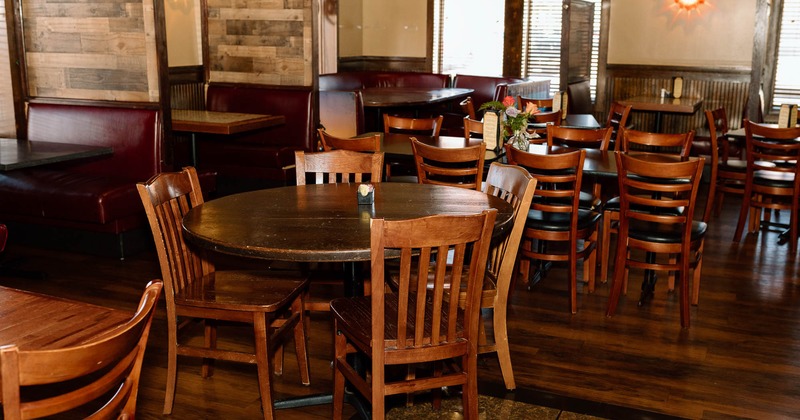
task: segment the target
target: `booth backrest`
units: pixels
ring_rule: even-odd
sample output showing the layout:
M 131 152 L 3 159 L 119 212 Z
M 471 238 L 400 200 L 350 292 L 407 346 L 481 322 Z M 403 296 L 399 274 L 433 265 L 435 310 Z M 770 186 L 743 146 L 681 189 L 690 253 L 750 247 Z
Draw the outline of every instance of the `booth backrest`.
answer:
M 261 137 L 258 141 L 267 143 L 271 146 L 285 146 L 310 151 L 314 150 L 316 134 L 316 128 L 313 119 L 314 98 L 313 91 L 310 87 L 295 86 L 265 86 L 209 84 L 206 95 L 207 101 L 207 110 L 214 111 L 280 115 L 285 116 L 285 124 L 267 129 L 263 133 L 255 131 L 251 137 L 255 140 L 257 135 Z
M 593 114 L 593 108 L 589 81 L 580 81 L 582 82 L 569 83 L 567 90 L 567 94 L 568 106 L 567 111 L 571 114 Z
M 86 174 L 102 176 L 110 174 L 123 174 L 130 179 L 145 180 L 162 170 L 162 130 L 160 112 L 154 109 L 118 107 L 84 106 L 78 105 L 31 103 L 28 109 L 27 131 L 29 140 L 63 143 L 72 143 L 113 147 L 113 156 L 69 165 L 69 170 Z
M 475 109 L 479 108 L 483 103 L 495 100 L 502 100 L 507 94 L 507 90 L 508 84 L 521 82 L 525 79 L 516 78 L 496 77 L 465 75 L 457 74 L 454 79 L 453 83 L 453 87 L 460 88 L 470 88 L 475 90 L 471 95 Z
M 358 71 L 354 72 L 345 72 L 330 74 L 320 75 L 319 80 L 319 90 L 355 90 L 373 87 L 412 87 L 441 88 L 448 87 L 450 83 L 450 76 L 445 74 L 414 72 L 387 72 L 365 71 Z
M 360 91 L 343 91 L 329 90 L 319 92 L 320 112 L 320 124 L 325 128 L 326 132 L 336 137 L 346 138 L 355 136 L 364 132 L 364 109 L 362 96 Z

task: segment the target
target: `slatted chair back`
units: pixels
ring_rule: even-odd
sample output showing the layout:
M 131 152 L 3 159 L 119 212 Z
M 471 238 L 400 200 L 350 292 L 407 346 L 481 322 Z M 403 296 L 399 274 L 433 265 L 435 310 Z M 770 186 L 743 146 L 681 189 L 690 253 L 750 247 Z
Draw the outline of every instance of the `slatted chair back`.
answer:
M 547 130 L 547 144 L 551 147 L 555 145 L 578 148 L 597 149 L 604 151 L 608 150 L 609 148 L 612 131 L 611 127 L 595 129 L 585 129 L 548 125 Z
M 162 281 L 152 281 L 147 285 L 136 312 L 128 322 L 117 328 L 105 332 L 83 344 L 63 349 L 27 351 L 12 345 L 0 347 L 0 374 L 2 386 L 2 401 L 4 420 L 14 420 L 44 417 L 84 407 L 90 408 L 87 404 L 104 396 L 112 396 L 92 414 L 92 418 L 114 419 L 119 418 L 134 418 L 142 365 L 149 333 L 157 302 L 162 289 Z M 20 390 L 41 385 L 59 389 L 57 394 L 31 400 L 20 398 L 28 395 Z
M 463 113 L 468 117 L 474 120 L 477 119 L 475 110 L 475 106 L 473 101 L 471 97 L 468 97 L 459 103 Z
M 464 125 L 464 135 L 465 139 L 470 139 L 473 135 L 477 135 L 482 139 L 484 128 L 483 121 L 473 119 L 468 116 L 466 116 L 463 121 Z
M 626 153 L 633 151 L 639 151 L 678 154 L 682 157 L 689 157 L 692 142 L 695 134 L 694 130 L 684 133 L 655 133 L 621 128 L 619 134 L 622 140 L 620 150 Z
M 381 181 L 384 156 L 383 152 L 369 153 L 364 153 L 347 150 L 334 150 L 329 152 L 307 153 L 300 151 L 295 151 L 296 185 L 306 185 L 308 176 L 312 176 L 315 184 L 328 183 L 332 184 L 339 183 L 354 183 L 369 182 L 376 183 Z
M 535 105 L 540 109 L 544 108 L 548 108 L 552 111 L 553 102 L 553 98 L 533 98 L 521 96 L 517 96 L 517 107 L 521 110 L 525 110 L 528 104 L 531 103 Z
M 617 138 L 620 127 L 627 128 L 628 120 L 632 107 L 631 105 L 623 105 L 617 102 L 613 102 L 610 107 L 606 123 L 606 127 L 612 127 L 612 140 L 618 139 Z
M 425 144 L 413 138 L 412 145 L 417 172 L 418 182 L 422 184 L 428 184 L 447 185 L 476 190 L 480 191 L 483 176 L 486 147 L 484 142 L 474 146 L 459 148 L 442 148 Z
M 326 130 L 318 129 L 319 137 L 324 151 L 341 150 L 347 150 L 361 152 L 376 152 L 380 151 L 381 139 L 381 134 L 379 133 L 367 136 L 348 138 L 342 138 L 329 134 Z
M 395 132 L 412 133 L 430 136 L 439 136 L 443 121 L 443 115 L 429 118 L 415 118 L 383 114 L 384 128 L 385 133 Z

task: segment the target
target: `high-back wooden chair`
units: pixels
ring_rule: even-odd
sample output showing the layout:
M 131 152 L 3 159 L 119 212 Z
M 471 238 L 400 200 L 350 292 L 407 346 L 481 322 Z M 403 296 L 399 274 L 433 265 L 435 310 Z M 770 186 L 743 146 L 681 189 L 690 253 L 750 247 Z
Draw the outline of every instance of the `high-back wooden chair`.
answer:
M 378 420 L 385 418 L 385 396 L 450 386 L 462 386 L 462 401 L 465 419 L 478 419 L 477 365 L 478 327 L 482 286 L 496 212 L 490 209 L 480 214 L 459 216 L 439 215 L 409 220 L 388 221 L 381 219 L 371 219 L 371 258 L 373 279 L 385 279 L 385 256 L 388 249 L 399 253 L 399 292 L 386 294 L 384 281 L 372 281 L 370 296 L 335 299 L 330 303 L 335 323 L 334 386 L 333 418 L 342 419 L 345 379 L 372 404 L 372 418 Z M 432 376 L 401 379 L 387 378 L 387 366 L 453 361 L 440 364 Z M 366 353 L 371 361 L 369 374 L 361 376 L 348 359 L 348 355 L 355 352 Z M 458 297 L 451 294 L 461 290 L 462 280 L 467 282 L 464 310 L 460 309 Z M 418 275 L 420 270 L 426 271 L 434 265 L 432 290 L 427 289 L 428 275 Z M 413 279 L 417 279 L 416 292 L 409 292 Z M 448 264 L 448 258 L 435 258 L 452 253 L 452 263 Z M 452 287 L 444 287 L 448 280 Z
M 273 418 L 269 354 L 272 348 L 283 343 L 287 334 L 293 333 L 301 380 L 305 385 L 310 383 L 306 346 L 307 342 L 304 318 L 304 303 L 309 281 L 269 271 L 217 271 L 212 262 L 183 240 L 182 219 L 191 209 L 204 203 L 195 168 L 187 167 L 180 172 L 164 172 L 137 186 L 154 238 L 165 287 L 168 333 L 168 359 L 164 414 L 171 413 L 175 396 L 178 355 L 203 358 L 202 376 L 207 378 L 213 374 L 211 360 L 215 359 L 256 364 L 264 418 Z M 247 352 L 218 348 L 216 327 L 219 320 L 253 324 L 254 352 Z M 178 339 L 180 331 L 193 326 L 191 320 L 204 324 L 205 338 L 197 345 Z
M 601 214 L 597 211 L 580 208 L 580 195 L 584 163 L 586 151 L 580 150 L 543 155 L 526 152 L 506 146 L 509 163 L 518 165 L 528 170 L 537 180 L 536 190 L 523 234 L 520 261 L 520 270 L 523 280 L 529 282 L 530 261 L 538 261 L 541 271 L 545 261 L 564 261 L 568 263 L 568 278 L 569 306 L 572 313 L 577 313 L 577 259 L 584 259 L 584 270 L 583 281 L 588 283 L 590 293 L 594 291 L 596 257 L 597 227 Z M 557 242 L 566 246 L 553 247 Z
M 528 132 L 537 134 L 542 138 L 546 137 L 546 133 L 547 127 L 552 125 L 557 126 L 561 126 L 561 111 L 549 111 L 547 112 L 541 112 L 534 114 L 529 117 L 529 122 L 537 125 L 541 127 L 528 128 Z
M 307 185 L 307 176 L 312 175 L 316 184 L 328 183 L 332 184 L 341 183 L 381 182 L 383 160 L 384 156 L 383 152 L 369 153 L 364 153 L 347 150 L 333 150 L 328 152 L 308 153 L 301 151 L 295 151 L 295 159 L 296 181 L 297 185 Z
M 360 137 L 346 138 L 342 138 L 332 135 L 323 129 L 318 129 L 318 133 L 323 151 L 342 150 L 347 150 L 361 152 L 376 152 L 380 151 L 381 139 L 381 134 L 377 133 L 372 135 Z
M 665 153 L 678 155 L 685 158 L 689 156 L 694 135 L 694 131 L 671 134 L 646 132 L 621 128 L 618 135 L 616 148 L 624 153 L 637 152 Z M 607 281 L 610 252 L 610 241 L 611 235 L 616 233 L 617 223 L 619 219 L 619 211 L 620 201 L 619 197 L 614 197 L 606 202 L 603 208 L 603 217 L 600 265 L 600 280 L 603 284 Z
M 627 126 L 630 113 L 632 109 L 632 105 L 623 105 L 617 102 L 613 102 L 610 107 L 606 123 L 606 127 L 612 127 L 612 137 L 611 135 L 612 146 L 616 141 L 620 127 L 624 128 L 633 128 Z
M 467 97 L 459 103 L 460 108 L 461 106 L 462 111 L 465 115 L 471 119 L 475 120 L 477 119 L 476 115 L 474 101 L 473 103 L 472 97 Z
M 551 125 L 547 127 L 547 144 L 551 147 L 555 145 L 575 148 L 596 149 L 603 151 L 609 150 L 611 134 L 611 128 L 587 129 Z
M 109 418 L 134 419 L 135 415 L 140 376 L 149 333 L 162 285 L 161 281 L 151 281 L 146 287 L 136 312 L 131 320 L 117 328 L 107 331 L 80 345 L 52 350 L 25 351 L 12 344 L 0 347 L 0 379 L 2 386 L 3 419 L 14 420 L 47 417 L 83 407 L 92 408 L 88 404 L 104 396 L 111 396 L 93 413 L 91 418 Z M 35 399 L 26 399 L 27 393 L 21 391 L 39 386 L 46 386 L 59 391 L 55 394 L 36 395 Z
M 747 161 L 730 157 L 730 143 L 726 137 L 729 127 L 725 108 L 719 108 L 712 110 L 706 110 L 705 113 L 708 130 L 708 138 L 709 144 L 708 148 L 710 161 L 706 163 L 710 166 L 710 173 L 709 194 L 712 199 L 708 203 L 704 212 L 703 220 L 708 221 L 712 213 L 719 215 L 725 194 L 730 194 L 741 197 L 743 193 L 746 176 Z
M 464 135 L 465 139 L 470 139 L 474 135 L 478 135 L 482 137 L 484 129 L 483 121 L 476 120 L 466 116 L 464 119 Z
M 613 316 L 620 296 L 625 288 L 627 274 L 630 268 L 671 271 L 678 272 L 680 277 L 680 317 L 682 328 L 690 326 L 689 309 L 689 288 L 692 242 L 702 240 L 708 227 L 702 222 L 694 223 L 693 216 L 704 162 L 703 158 L 686 161 L 662 162 L 640 159 L 633 155 L 615 152 L 619 177 L 620 211 L 614 280 L 608 301 L 607 316 Z M 659 261 L 653 258 L 638 259 L 632 250 L 640 250 L 646 253 L 665 253 L 674 256 L 667 261 Z
M 762 220 L 761 213 L 766 210 L 765 218 L 771 210 L 788 210 L 789 223 L 777 225 L 781 228 L 788 228 L 786 240 L 788 241 L 790 255 L 794 255 L 797 249 L 798 227 L 798 212 L 800 205 L 800 144 L 797 140 L 800 135 L 800 127 L 784 128 L 775 128 L 745 120 L 747 168 L 743 199 L 733 242 L 739 242 L 743 233 L 745 222 L 749 217 L 749 233 L 756 233 L 763 227 L 767 227 L 777 224 L 767 220 Z
M 483 176 L 486 147 L 484 141 L 478 145 L 460 148 L 442 148 L 425 144 L 414 138 L 412 145 L 417 172 L 417 176 L 419 184 L 428 184 L 447 185 L 476 190 L 480 191 Z

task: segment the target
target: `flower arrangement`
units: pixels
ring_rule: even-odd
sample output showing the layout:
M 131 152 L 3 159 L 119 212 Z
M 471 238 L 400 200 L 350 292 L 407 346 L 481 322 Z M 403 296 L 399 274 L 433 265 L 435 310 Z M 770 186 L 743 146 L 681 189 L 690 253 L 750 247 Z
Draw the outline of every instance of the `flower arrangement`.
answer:
M 502 111 L 504 116 L 502 120 L 503 133 L 515 147 L 527 149 L 527 143 L 529 139 L 538 137 L 536 134 L 532 134 L 527 132 L 528 121 L 530 116 L 539 113 L 538 107 L 532 103 L 528 103 L 524 111 L 520 111 L 516 106 L 513 96 L 506 96 L 502 102 L 498 101 L 490 101 L 485 103 L 480 106 L 479 110 L 489 110 Z

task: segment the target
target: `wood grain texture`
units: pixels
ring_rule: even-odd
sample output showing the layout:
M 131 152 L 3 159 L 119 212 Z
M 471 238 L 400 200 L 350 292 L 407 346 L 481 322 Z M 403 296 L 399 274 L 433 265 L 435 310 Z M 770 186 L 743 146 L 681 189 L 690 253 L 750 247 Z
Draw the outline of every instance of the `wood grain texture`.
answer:
M 145 102 L 157 102 L 159 98 L 157 56 L 154 25 L 153 0 L 113 0 L 98 2 L 81 0 L 66 3 L 43 0 L 27 0 L 22 2 L 22 27 L 25 44 L 25 61 L 29 94 L 33 97 L 44 97 Z
M 518 392 L 504 395 L 521 400 L 539 391 L 615 406 L 632 407 L 685 418 L 800 418 L 800 378 L 798 332 L 800 328 L 800 295 L 796 278 L 800 277 L 798 259 L 777 243 L 777 232 L 746 235 L 739 245 L 731 243 L 739 202 L 729 197 L 719 217 L 712 217 L 708 231 L 699 306 L 691 309 L 692 325 L 688 330 L 680 331 L 677 294 L 667 292 L 665 277 L 659 274 L 654 300 L 647 307 L 637 308 L 638 289 L 632 284 L 613 318 L 604 317 L 609 287 L 598 283 L 595 294 L 578 290 L 579 313 L 573 316 L 563 309 L 566 296 L 565 267 L 556 263 L 542 282 L 528 292 L 518 280 L 509 302 L 508 333 Z M 178 396 L 172 417 L 162 416 L 167 345 L 165 312 L 162 302 L 154 321 L 145 360 L 137 415 L 143 419 L 169 418 L 180 419 L 208 418 L 249 419 L 261 417 L 255 368 L 230 364 L 219 364 L 213 378 L 201 379 L 199 363 L 188 359 L 181 362 Z M 3 285 L 39 291 L 130 311 L 147 281 L 160 276 L 155 252 L 147 252 L 121 260 L 25 247 L 15 243 L 13 230 L 5 254 L 6 261 L 17 261 L 17 268 L 47 271 L 47 280 L 33 280 L 6 274 L 1 279 Z M 283 375 L 274 377 L 276 398 L 332 391 L 333 326 L 326 314 L 312 312 L 309 337 L 312 386 L 302 386 L 289 348 Z M 481 388 L 504 389 L 496 358 L 488 354 L 479 360 L 479 380 Z M 280 419 L 330 419 L 332 409 L 330 404 L 276 412 Z M 220 339 L 235 349 L 251 345 L 252 338 L 246 327 Z M 269 263 L 222 259 L 217 266 L 265 268 Z M 341 296 L 341 288 L 320 286 L 315 296 Z M 582 406 L 574 401 L 558 408 L 578 410 Z M 287 263 L 271 262 L 272 269 L 285 268 Z M 345 416 L 356 414 L 350 405 L 345 404 Z M 606 414 L 605 418 L 631 418 Z

